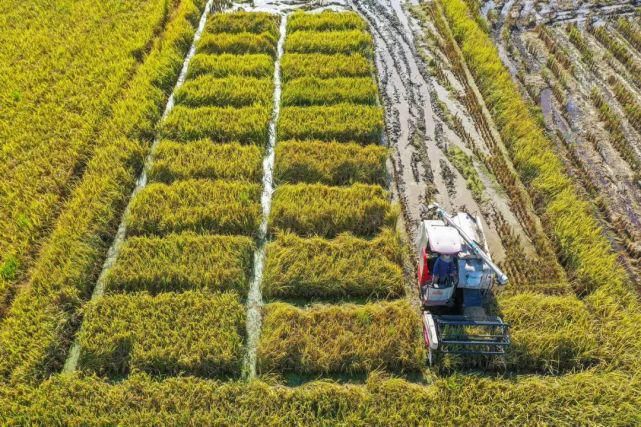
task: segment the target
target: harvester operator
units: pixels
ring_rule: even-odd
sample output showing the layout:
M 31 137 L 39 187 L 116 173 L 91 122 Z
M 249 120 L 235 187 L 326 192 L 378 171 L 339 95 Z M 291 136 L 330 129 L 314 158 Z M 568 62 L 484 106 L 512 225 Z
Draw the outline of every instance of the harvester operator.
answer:
M 454 283 L 455 278 L 456 274 L 456 269 L 451 255 L 445 254 L 440 254 L 434 264 L 432 274 L 432 283 L 436 284 L 440 287 L 446 287 Z

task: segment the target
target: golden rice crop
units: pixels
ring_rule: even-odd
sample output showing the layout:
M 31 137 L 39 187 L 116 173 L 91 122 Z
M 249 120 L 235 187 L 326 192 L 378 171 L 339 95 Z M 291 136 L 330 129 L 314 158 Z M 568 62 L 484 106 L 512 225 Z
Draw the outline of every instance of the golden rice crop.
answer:
M 337 54 L 302 54 L 288 53 L 283 55 L 281 63 L 282 75 L 284 81 L 288 81 L 296 78 L 305 77 L 330 78 L 333 77 L 364 77 L 371 76 L 373 66 L 365 56 L 357 53 L 351 55 Z
M 126 219 L 129 235 L 162 235 L 174 232 L 191 231 L 206 233 L 255 235 L 260 222 L 261 212 L 260 204 L 261 186 L 257 184 L 234 182 L 199 180 L 185 180 L 169 185 L 158 183 L 152 183 L 139 192 L 133 200 Z
M 564 264 L 576 278 L 579 292 L 588 292 L 612 281 L 622 283 L 623 273 L 616 263 L 615 257 L 607 240 L 602 236 L 600 227 L 592 215 L 588 204 L 580 199 L 552 145 L 522 99 L 509 73 L 502 64 L 496 48 L 491 40 L 470 17 L 467 5 L 461 0 L 452 0 L 441 4 L 452 27 L 453 33 L 488 104 L 503 138 L 508 146 L 516 167 L 548 220 L 558 243 Z
M 281 139 L 314 139 L 335 140 L 343 142 L 353 141 L 363 144 L 379 144 L 383 129 L 383 113 L 381 108 L 377 106 L 346 104 L 337 104 L 332 106 L 292 107 L 286 107 L 282 109 L 278 125 L 278 131 Z
M 272 108 L 265 106 L 255 106 L 239 108 L 227 107 L 204 107 L 192 108 L 177 106 L 172 111 L 162 125 L 161 133 L 164 138 L 179 141 L 187 141 L 208 138 L 222 142 L 230 142 L 237 141 L 241 143 L 262 145 L 266 143 L 268 135 L 268 126 Z
M 260 78 L 237 76 L 222 78 L 208 75 L 189 80 L 179 89 L 175 93 L 175 99 L 177 104 L 194 107 L 205 106 L 229 106 L 240 107 L 258 104 L 263 105 L 271 105 L 273 96 L 273 83 L 271 78 Z
M 190 79 L 203 75 L 209 75 L 221 78 L 235 75 L 260 78 L 261 77 L 272 77 L 274 70 L 274 65 L 273 58 L 265 54 L 248 54 L 244 55 L 224 54 L 217 55 L 203 54 L 197 54 L 192 59 L 190 63 L 187 78 Z
M 304 13 L 300 11 L 295 12 L 288 18 L 287 27 L 288 33 L 293 33 L 297 31 L 326 31 L 349 30 L 366 30 L 367 26 L 364 20 L 355 12 L 337 12 L 326 10 L 320 13 Z
M 360 53 L 366 55 L 372 55 L 373 45 L 371 36 L 368 32 L 359 30 L 347 30 L 345 31 L 298 31 L 288 36 L 285 42 L 285 51 L 289 53 L 320 53 L 333 54 L 338 53 L 343 54 Z
M 533 369 L 555 374 L 561 371 L 584 368 L 594 362 L 597 344 L 592 317 L 582 302 L 573 296 L 551 296 L 532 293 L 524 293 L 499 299 L 503 320 L 510 324 L 510 331 L 512 342 L 508 356 L 508 362 L 512 369 L 527 371 Z
M 371 236 L 377 233 L 385 225 L 392 223 L 395 219 L 395 213 L 391 207 L 386 191 L 378 185 L 356 184 L 350 187 L 332 187 L 320 184 L 278 185 L 274 194 L 272 207 L 269 220 L 271 228 L 291 231 L 303 236 L 319 236 L 332 237 L 347 231 L 362 236 Z
M 277 144 L 276 149 L 274 177 L 278 182 L 305 182 L 312 183 L 317 182 L 330 185 L 348 185 L 359 182 L 369 184 L 384 184 L 387 176 L 386 163 L 388 149 L 381 146 L 370 145 L 364 147 L 354 143 L 344 143 L 313 141 L 285 141 Z
M 291 387 L 260 381 L 224 381 L 182 377 L 159 380 L 144 374 L 135 374 L 122 381 L 115 382 L 80 373 L 51 376 L 39 387 L 0 387 L 0 405 L 3 409 L 2 422 L 11 425 L 29 424 L 44 425 L 118 424 L 126 420 L 130 423 L 149 425 L 177 425 L 190 423 L 197 425 L 236 424 L 252 426 L 292 424 L 311 426 L 342 425 L 422 425 L 428 421 L 435 424 L 510 425 L 602 425 L 627 426 L 639 424 L 640 384 L 638 376 L 620 371 L 600 372 L 592 371 L 557 376 L 520 376 L 509 378 L 462 374 L 433 379 L 425 385 L 372 373 L 364 384 L 341 384 L 326 380 L 315 380 L 296 387 Z
M 178 292 L 188 290 L 203 290 L 214 292 L 233 290 L 243 297 L 247 294 L 253 262 L 254 241 L 250 238 L 241 236 L 196 235 L 186 233 L 161 237 L 131 237 L 124 242 L 115 263 L 107 272 L 105 279 L 105 292 L 128 292 L 145 291 L 155 294 L 162 292 Z
M 343 102 L 359 104 L 376 104 L 378 97 L 378 90 L 375 81 L 370 77 L 358 78 L 342 77 L 326 79 L 322 79 L 315 77 L 304 77 L 287 82 L 283 89 L 281 99 L 282 105 L 320 105 L 335 104 Z
M 246 32 L 234 34 L 225 33 L 211 34 L 204 34 L 198 43 L 197 52 L 199 53 L 220 54 L 224 53 L 239 54 L 255 54 L 264 53 L 275 57 L 276 51 L 276 36 L 268 32 L 257 34 Z
M 2 84 L 0 123 L 0 243 L 0 319 L 4 315 L 13 297 L 16 283 L 24 279 L 45 239 L 53 228 L 66 199 L 97 149 L 116 137 L 129 135 L 126 128 L 108 136 L 116 109 L 138 89 L 148 89 L 139 84 L 140 77 L 151 69 L 144 63 L 157 60 L 157 45 L 167 42 L 166 52 L 174 48 L 174 32 L 184 23 L 191 29 L 189 21 L 200 14 L 193 1 L 148 0 L 101 3 L 84 0 L 59 0 L 54 7 L 40 7 L 29 4 L 7 3 L 0 22 L 0 75 L 4 76 Z M 139 113 L 142 109 L 134 104 L 133 112 Z
M 402 251 L 399 236 L 387 228 L 373 240 L 361 239 L 346 233 L 329 240 L 318 237 L 310 238 L 302 238 L 290 233 L 282 233 L 272 242 L 267 245 L 262 285 L 264 298 L 340 298 L 351 297 L 390 298 L 399 297 L 404 294 L 404 283 L 400 255 Z
M 186 143 L 181 143 L 164 140 L 157 145 L 153 162 L 149 170 L 148 175 L 150 181 L 169 183 L 179 180 L 192 179 L 218 179 L 239 180 L 257 182 L 261 180 L 263 172 L 262 165 L 262 150 L 256 145 L 241 145 L 237 143 L 217 144 L 209 140 L 203 140 Z
M 243 32 L 258 33 L 267 32 L 276 35 L 278 34 L 279 19 L 278 15 L 268 13 L 236 11 L 232 13 L 218 13 L 211 16 L 207 22 L 205 31 L 211 33 L 239 33 Z
M 359 305 L 348 304 L 340 305 L 316 305 L 303 309 L 284 303 L 272 303 L 264 307 L 263 329 L 258 349 L 258 365 L 261 372 L 294 372 L 302 374 L 329 373 L 347 373 L 368 372 L 381 369 L 399 373 L 420 370 L 424 363 L 424 347 L 419 315 L 407 300 Z
M 187 292 L 180 294 L 167 293 L 154 296 L 143 294 L 125 294 L 104 296 L 88 303 L 84 310 L 85 318 L 78 338 L 81 348 L 79 363 L 81 369 L 109 375 L 118 375 L 140 371 L 158 375 L 172 375 L 187 374 L 205 376 L 225 374 L 239 375 L 242 364 L 245 328 L 245 308 L 235 293 L 209 294 Z
M 23 382 L 31 383 L 42 379 L 61 368 L 72 336 L 78 307 L 91 292 L 99 269 L 142 165 L 150 140 L 143 136 L 149 134 L 146 130 L 154 128 L 169 95 L 166 89 L 176 80 L 190 43 L 184 43 L 193 36 L 204 1 L 194 2 L 187 0 L 182 2 L 162 35 L 163 43 L 156 44 L 121 99 L 113 105 L 113 118 L 105 123 L 98 148 L 64 206 L 48 240 L 42 246 L 31 270 L 23 292 L 19 293 L 0 326 L 0 381 Z M 117 135 L 124 135 L 141 140 L 127 139 Z

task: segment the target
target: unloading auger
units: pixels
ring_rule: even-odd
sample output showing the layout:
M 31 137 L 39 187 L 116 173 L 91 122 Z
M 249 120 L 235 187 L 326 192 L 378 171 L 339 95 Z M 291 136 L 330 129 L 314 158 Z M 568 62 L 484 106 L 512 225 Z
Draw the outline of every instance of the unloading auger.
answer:
M 437 204 L 433 204 L 428 207 L 437 219 L 423 220 L 419 228 L 418 239 L 418 282 L 421 301 L 425 344 L 429 351 L 429 360 L 432 365 L 437 356 L 444 353 L 488 357 L 502 357 L 510 343 L 508 326 L 499 316 L 487 316 L 482 301 L 496 285 L 502 287 L 507 284 L 508 278 L 492 260 L 489 254 L 480 218 L 471 216 L 464 211 L 452 216 Z

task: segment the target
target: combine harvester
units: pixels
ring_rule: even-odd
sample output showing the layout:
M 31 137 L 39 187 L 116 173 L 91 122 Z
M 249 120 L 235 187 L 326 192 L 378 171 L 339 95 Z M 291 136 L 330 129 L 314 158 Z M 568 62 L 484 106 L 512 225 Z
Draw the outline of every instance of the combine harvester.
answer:
M 422 303 L 424 336 L 431 366 L 441 354 L 455 354 L 469 356 L 474 360 L 499 357 L 503 358 L 510 343 L 507 324 L 498 317 L 487 316 L 483 304 L 484 297 L 490 293 L 496 283 L 501 287 L 508 283 L 508 277 L 491 261 L 480 219 L 459 211 L 453 218 L 440 206 L 434 204 L 429 207 L 438 219 L 423 220 L 419 228 L 418 247 L 419 262 L 418 269 L 419 294 Z

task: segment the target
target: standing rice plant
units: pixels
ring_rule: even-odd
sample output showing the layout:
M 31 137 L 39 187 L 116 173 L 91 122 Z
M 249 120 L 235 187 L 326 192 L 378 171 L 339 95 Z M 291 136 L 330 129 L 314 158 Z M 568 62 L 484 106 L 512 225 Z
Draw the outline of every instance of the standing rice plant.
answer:
M 267 245 L 265 266 L 262 285 L 264 298 L 343 298 L 347 297 L 392 298 L 404 295 L 404 282 L 400 256 L 402 249 L 398 235 L 389 229 L 385 229 L 373 240 L 360 239 L 348 234 L 342 234 L 331 240 L 320 238 L 302 238 L 290 233 L 280 233 L 275 240 Z
M 383 113 L 381 107 L 349 104 L 338 104 L 331 106 L 293 107 L 286 107 L 282 109 L 278 125 L 279 133 L 282 139 L 314 139 L 335 140 L 343 142 L 353 141 L 363 144 L 375 144 L 379 142 L 383 131 Z
M 344 143 L 313 141 L 285 141 L 278 144 L 276 148 L 276 159 L 274 175 L 277 181 L 295 183 L 295 182 L 320 183 L 331 185 L 350 185 L 358 182 L 368 184 L 385 184 L 387 174 L 386 165 L 388 149 L 384 147 L 372 145 L 363 147 L 354 143 Z
M 273 83 L 271 78 L 260 78 L 236 76 L 221 78 L 208 75 L 189 80 L 175 92 L 175 99 L 177 104 L 193 107 L 208 106 L 226 106 L 241 107 L 253 105 L 271 105 L 273 96 Z
M 273 75 L 274 64 L 273 59 L 269 55 L 263 54 L 248 54 L 244 55 L 224 54 L 217 55 L 203 54 L 197 54 L 191 60 L 187 76 L 189 80 L 203 75 L 207 75 L 220 78 L 232 76 L 242 76 L 259 78 L 263 77 L 267 78 Z
M 133 237 L 126 240 L 121 249 L 115 264 L 108 270 L 105 279 L 105 292 L 130 292 L 145 291 L 155 294 L 162 292 L 177 292 L 189 290 L 203 290 L 214 292 L 234 290 L 243 297 L 247 294 L 252 267 L 255 244 L 251 238 L 240 236 L 221 236 L 209 235 L 203 236 L 187 233 L 161 237 Z
M 205 31 L 208 33 L 240 33 L 244 32 L 257 33 L 267 32 L 276 36 L 278 32 L 279 19 L 278 15 L 260 12 L 254 12 L 236 11 L 232 13 L 218 13 L 213 15 L 208 19 Z
M 593 319 L 583 303 L 573 296 L 551 296 L 528 292 L 517 295 L 503 298 L 499 300 L 504 319 L 509 324 L 512 343 L 508 355 L 508 363 L 511 368 L 519 371 L 538 370 L 546 373 L 557 374 L 562 371 L 583 369 L 596 362 L 597 339 L 593 327 Z
M 268 126 L 272 109 L 266 106 L 255 106 L 239 108 L 227 107 L 208 107 L 190 108 L 182 106 L 176 106 L 162 125 L 161 134 L 163 138 L 178 141 L 188 141 L 209 138 L 216 141 L 227 142 L 237 141 L 244 144 L 255 144 L 262 145 L 266 143 L 268 135 Z
M 281 101 L 284 106 L 295 105 L 303 106 L 310 105 L 326 105 L 344 102 L 348 103 L 373 105 L 377 103 L 378 97 L 378 89 L 375 82 L 371 77 L 355 78 L 343 77 L 326 79 L 322 79 L 314 77 L 304 77 L 287 82 L 283 89 Z
M 118 375 L 141 371 L 156 375 L 176 375 L 187 374 L 205 376 L 213 376 L 226 374 L 239 375 L 244 351 L 245 309 L 234 292 L 215 295 L 187 292 L 182 294 L 163 294 L 156 296 L 141 294 L 104 296 L 87 304 L 84 310 L 85 318 L 78 338 L 81 348 L 79 366 L 83 370 L 109 375 Z
M 81 373 L 54 375 L 38 387 L 0 386 L 0 405 L 3 409 L 3 422 L 10 425 L 28 424 L 47 425 L 118 424 L 125 420 L 146 425 L 215 424 L 256 426 L 264 425 L 298 424 L 308 426 L 347 425 L 419 425 L 429 423 L 449 425 L 592 425 L 631 426 L 641 423 L 641 415 L 637 409 L 641 406 L 641 381 L 633 372 L 588 370 L 584 372 L 555 376 L 540 376 L 528 375 L 505 377 L 464 373 L 432 378 L 430 384 L 421 384 L 376 373 L 370 374 L 364 384 L 342 383 L 324 380 L 315 380 L 293 387 L 256 380 L 248 381 L 222 381 L 185 376 L 159 380 L 141 372 L 116 382 Z
M 381 369 L 399 373 L 420 370 L 424 363 L 424 349 L 419 315 L 407 300 L 361 305 L 314 305 L 306 309 L 300 309 L 286 303 L 273 303 L 264 307 L 263 330 L 258 348 L 258 366 L 261 372 L 266 373 L 277 371 L 304 374 L 351 373 L 368 372 Z
M 366 77 L 371 75 L 373 67 L 370 61 L 364 56 L 357 53 L 349 55 L 341 54 L 303 54 L 287 53 L 282 57 L 281 66 L 283 80 L 287 82 L 293 79 L 303 77 L 331 78 L 334 77 Z
M 158 145 L 155 151 L 154 160 L 148 172 L 149 181 L 156 182 L 171 183 L 175 181 L 190 179 L 234 180 L 254 182 L 260 182 L 262 177 L 262 151 L 258 146 L 250 145 L 243 146 L 238 143 L 217 144 L 209 140 L 204 140 L 192 142 L 186 144 L 163 140 Z
M 268 32 L 264 32 L 259 34 L 255 34 L 248 32 L 233 34 L 226 33 L 210 34 L 206 34 L 201 38 L 197 48 L 197 53 L 220 54 L 226 53 L 237 54 L 256 54 L 263 53 L 274 57 L 276 53 L 276 36 Z
M 319 53 L 334 54 L 338 53 L 343 54 L 360 53 L 367 56 L 372 54 L 373 48 L 373 44 L 371 36 L 368 32 L 357 30 L 349 30 L 345 31 L 297 31 L 287 37 L 285 44 L 285 51 L 288 53 Z
M 317 236 L 333 237 L 343 232 L 351 232 L 356 235 L 363 236 L 371 236 L 379 232 L 382 226 L 393 224 L 396 218 L 397 213 L 391 206 L 386 192 L 382 187 L 375 185 L 356 184 L 350 187 L 332 187 L 319 184 L 280 185 L 275 192 L 269 222 L 272 230 L 277 229 L 291 231 L 303 236 Z
M 301 11 L 294 12 L 288 19 L 287 26 L 288 33 L 293 33 L 297 31 L 329 31 L 352 30 L 367 30 L 367 24 L 356 12 L 336 12 L 327 10 L 320 13 L 305 13 Z
M 238 182 L 233 182 L 198 180 L 185 180 L 169 185 L 158 183 L 150 184 L 136 195 L 126 219 L 128 233 L 132 235 L 165 235 L 173 232 L 192 231 L 203 233 L 238 234 L 252 236 L 256 234 L 261 216 L 260 201 L 261 185 Z

